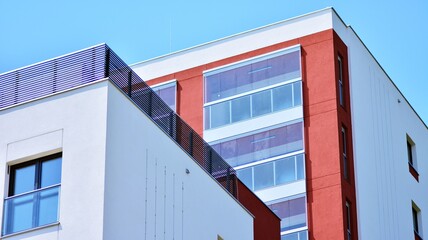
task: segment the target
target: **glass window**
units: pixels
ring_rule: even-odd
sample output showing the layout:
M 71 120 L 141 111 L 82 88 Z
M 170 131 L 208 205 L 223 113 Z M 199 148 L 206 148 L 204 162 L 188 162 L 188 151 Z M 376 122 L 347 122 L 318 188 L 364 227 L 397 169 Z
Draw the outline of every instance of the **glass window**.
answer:
M 345 179 L 349 180 L 349 166 L 347 154 L 347 137 L 346 130 L 343 126 L 342 129 L 341 133 L 342 145 L 342 156 L 343 160 L 344 176 Z
M 223 102 L 210 106 L 211 110 L 210 117 L 211 115 L 211 123 L 210 127 L 213 128 L 221 126 L 230 123 L 230 102 Z
M 266 114 L 271 112 L 272 111 L 271 106 L 271 92 L 269 91 L 264 91 L 262 92 L 257 93 L 253 95 L 252 96 L 252 113 L 253 117 L 254 117 Z
M 253 190 L 253 179 L 252 168 L 244 168 L 246 169 L 238 170 L 237 173 L 238 177 L 249 189 Z
M 295 158 L 293 157 L 289 157 L 276 161 L 275 162 L 275 169 L 276 183 L 277 185 L 291 182 L 296 180 Z
M 301 197 L 293 198 L 277 200 L 271 204 L 268 203 L 268 207 L 281 219 L 281 231 L 287 231 L 292 229 L 306 226 L 306 201 L 304 196 Z
M 9 195 L 5 200 L 5 204 L 3 220 L 3 229 L 2 234 L 5 235 L 57 222 L 58 218 L 59 192 L 61 177 L 62 154 L 56 154 L 51 156 L 41 158 L 33 161 L 11 166 L 11 175 L 9 189 Z
M 264 164 L 258 165 L 254 167 L 254 190 L 256 191 L 260 189 L 266 188 L 274 185 L 274 181 L 273 164 L 272 162 Z
M 347 223 L 346 221 L 347 235 L 347 240 L 351 240 L 352 239 L 351 230 L 351 209 L 350 204 L 347 200 L 346 202 L 346 219 Z
M 204 95 L 205 93 L 204 101 L 207 103 L 218 100 L 249 91 L 301 77 L 300 68 L 300 48 L 295 48 L 283 53 L 276 53 L 272 55 L 263 57 L 233 66 L 229 67 L 206 74 L 204 78 Z
M 300 180 L 304 178 L 303 154 L 293 156 L 277 160 L 270 162 L 274 164 L 266 164 L 256 165 L 237 170 L 238 176 L 246 185 L 248 187 L 254 191 L 256 190 L 260 190 L 264 188 L 286 184 Z M 267 173 L 272 174 L 274 171 L 274 175 L 269 178 L 265 175 L 260 173 Z M 256 169 L 260 174 L 253 176 L 253 170 L 255 173 Z M 262 180 L 257 179 L 258 176 L 262 176 Z M 261 182 L 265 183 L 269 184 L 258 184 Z M 268 178 L 269 182 L 264 180 Z M 256 184 L 258 189 L 255 189 Z M 274 181 L 270 180 L 274 179 Z M 271 168 L 273 169 L 266 169 Z
M 344 106 L 344 95 L 343 78 L 343 62 L 341 57 L 339 55 L 338 60 L 338 65 L 339 77 L 338 81 L 339 89 L 339 102 L 341 106 Z
M 293 106 L 292 99 L 292 84 L 288 84 L 286 85 L 272 89 L 273 107 L 273 111 L 278 111 L 280 110 L 289 108 Z
M 419 235 L 420 234 L 419 229 L 419 223 L 420 225 L 419 221 L 420 211 L 414 203 L 411 204 L 413 204 L 412 209 L 413 228 L 415 233 Z
M 293 83 L 293 94 L 294 106 L 301 106 L 302 104 L 302 99 L 301 92 L 302 94 L 301 84 L 302 84 L 300 80 L 299 82 L 297 82 Z
M 307 230 L 303 230 L 305 231 L 296 232 L 284 235 L 281 236 L 281 240 L 307 240 L 308 238 L 307 234 Z
M 174 83 L 167 83 L 165 84 L 152 87 L 153 91 L 170 107 L 173 111 L 176 111 L 176 82 L 172 82 Z
M 258 132 L 253 132 L 243 136 L 237 136 L 233 139 L 221 141 L 222 142 L 211 144 L 215 149 L 219 149 L 218 153 L 232 166 L 236 166 L 284 154 L 303 149 L 303 145 L 302 122 L 297 122 L 285 126 L 281 126 L 273 129 L 265 130 Z
M 231 101 L 232 107 L 232 122 L 235 122 L 247 119 L 251 117 L 251 115 L 250 108 L 251 110 L 250 103 L 250 96 L 246 96 L 244 97 L 238 98 Z

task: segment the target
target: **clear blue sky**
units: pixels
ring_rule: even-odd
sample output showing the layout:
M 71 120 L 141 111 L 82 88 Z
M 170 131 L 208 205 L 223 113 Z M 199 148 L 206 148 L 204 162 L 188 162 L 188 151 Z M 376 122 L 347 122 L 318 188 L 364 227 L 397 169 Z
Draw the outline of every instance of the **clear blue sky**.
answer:
M 207 1 L 139 0 L 23 0 L 0 0 L 0 73 L 104 42 L 111 46 L 120 57 L 130 64 L 202 43 L 327 7 L 333 6 L 345 22 L 352 26 L 367 46 L 422 118 L 428 125 L 428 1 L 424 0 L 385 0 L 375 1 L 363 0 L 355 1 L 291 0 L 228 0 Z

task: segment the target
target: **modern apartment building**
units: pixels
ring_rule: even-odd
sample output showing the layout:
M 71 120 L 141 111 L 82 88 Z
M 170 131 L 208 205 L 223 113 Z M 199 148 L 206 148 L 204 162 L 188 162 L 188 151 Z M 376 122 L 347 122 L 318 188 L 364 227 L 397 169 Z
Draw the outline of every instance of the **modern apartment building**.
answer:
M 428 237 L 428 182 L 426 177 L 428 173 L 428 129 L 352 28 L 346 25 L 332 8 L 328 8 L 269 25 L 132 65 L 133 70 L 143 79 L 235 169 L 240 180 L 271 208 L 281 219 L 281 240 L 380 239 L 420 239 Z
M 206 239 L 279 240 L 280 219 L 258 198 L 236 178 L 236 173 L 210 146 L 177 115 L 106 45 L 97 46 L 0 75 L 0 192 L 4 200 L 0 204 L 2 219 L 1 239 L 19 240 L 63 240 L 174 239 L 179 240 Z

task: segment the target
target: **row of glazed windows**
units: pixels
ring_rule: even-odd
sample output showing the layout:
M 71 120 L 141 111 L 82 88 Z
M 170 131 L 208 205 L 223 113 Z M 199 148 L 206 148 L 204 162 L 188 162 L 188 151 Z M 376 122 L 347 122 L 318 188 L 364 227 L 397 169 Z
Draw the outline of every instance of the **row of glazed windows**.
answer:
M 300 54 L 300 47 L 296 47 L 291 49 L 286 50 L 241 63 L 235 64 L 229 67 L 222 67 L 221 69 L 208 72 L 209 73 L 204 74 L 204 103 L 208 103 L 236 95 L 269 86 L 284 82 L 301 77 Z
M 271 202 L 266 203 L 269 208 L 281 219 L 280 227 L 282 232 L 287 231 L 298 228 L 306 227 L 307 225 L 306 218 L 307 220 L 306 213 L 306 199 L 305 195 L 298 195 L 276 200 Z
M 272 113 L 298 106 L 301 106 L 302 102 L 301 91 L 301 81 L 296 82 L 269 89 L 236 98 L 218 103 L 210 105 L 204 107 L 205 129 L 210 129 L 223 126 L 229 124 Z
M 305 176 L 304 171 L 304 163 L 303 154 L 299 154 L 294 156 L 288 157 L 265 163 L 249 167 L 243 169 L 237 170 L 238 177 L 247 187 L 254 191 L 255 191 L 275 186 L 286 184 L 304 179 Z
M 282 155 L 303 149 L 303 125 L 301 119 L 300 121 L 286 125 L 274 126 L 270 128 L 235 136 L 233 138 L 211 143 L 212 147 L 233 167 L 249 163 Z

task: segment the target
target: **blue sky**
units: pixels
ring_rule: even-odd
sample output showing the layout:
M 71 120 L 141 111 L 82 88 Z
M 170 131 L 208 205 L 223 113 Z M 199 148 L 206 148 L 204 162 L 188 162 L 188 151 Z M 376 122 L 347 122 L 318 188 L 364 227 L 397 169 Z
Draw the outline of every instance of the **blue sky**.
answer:
M 289 0 L 267 0 L 259 1 L 239 0 L 231 1 L 219 0 L 215 1 L 131 0 L 112 1 L 108 0 L 23 0 L 19 1 L 4 0 L 0 2 L 0 73 L 101 43 L 106 42 L 123 59 L 130 64 L 202 43 L 327 7 L 333 6 L 345 22 L 351 25 L 415 109 L 424 121 L 428 124 L 428 48 L 428 0 L 389 1 L 384 0 L 376 1 L 361 0 L 357 1 Z

